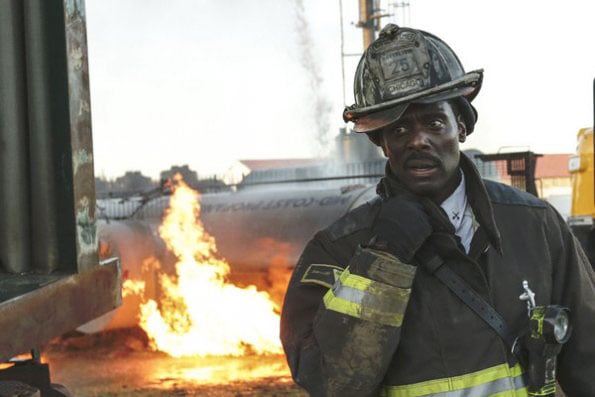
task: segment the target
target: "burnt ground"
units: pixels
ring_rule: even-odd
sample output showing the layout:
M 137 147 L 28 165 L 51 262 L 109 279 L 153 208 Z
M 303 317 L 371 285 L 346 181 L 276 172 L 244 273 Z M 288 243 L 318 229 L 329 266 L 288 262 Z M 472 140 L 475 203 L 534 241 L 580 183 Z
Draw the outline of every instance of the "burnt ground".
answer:
M 306 393 L 293 384 L 283 356 L 212 357 L 206 358 L 189 357 L 181 358 L 174 358 L 162 353 L 149 351 L 146 335 L 139 329 L 111 331 L 90 335 L 74 333 L 58 338 L 42 350 L 43 361 L 50 364 L 52 382 L 65 385 L 74 396 L 136 396 L 141 397 L 166 396 L 308 396 Z

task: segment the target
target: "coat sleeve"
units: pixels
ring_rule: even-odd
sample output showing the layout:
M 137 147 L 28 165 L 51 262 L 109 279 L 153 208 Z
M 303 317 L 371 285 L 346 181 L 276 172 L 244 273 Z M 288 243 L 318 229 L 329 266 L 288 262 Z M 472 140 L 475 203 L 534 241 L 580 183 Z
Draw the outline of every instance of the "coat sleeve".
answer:
M 561 387 L 568 397 L 580 397 L 595 396 L 595 274 L 579 243 L 560 216 L 555 212 L 550 218 L 549 226 L 550 236 L 550 247 L 559 247 L 550 249 L 555 267 L 553 277 L 552 303 L 568 307 L 571 312 L 571 319 L 572 333 L 570 339 L 564 346 L 558 358 L 557 376 Z
M 398 345 L 404 313 L 407 305 L 416 268 L 401 262 L 394 256 L 380 251 L 359 247 L 347 263 L 340 263 L 329 248 L 333 243 L 323 234 L 319 233 L 307 246 L 297 265 L 286 293 L 281 322 L 281 337 L 294 381 L 314 396 L 360 396 L 377 395 L 385 374 Z

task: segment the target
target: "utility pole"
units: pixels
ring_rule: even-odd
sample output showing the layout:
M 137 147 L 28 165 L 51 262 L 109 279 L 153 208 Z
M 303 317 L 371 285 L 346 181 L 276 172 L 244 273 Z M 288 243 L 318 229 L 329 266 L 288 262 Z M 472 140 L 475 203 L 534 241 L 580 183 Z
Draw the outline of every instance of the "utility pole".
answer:
M 363 44 L 365 49 L 373 42 L 376 37 L 376 32 L 379 30 L 378 27 L 379 18 L 374 15 L 377 9 L 377 0 L 359 0 L 359 21 L 357 25 L 358 27 L 362 28 L 363 34 Z
M 380 30 L 382 18 L 390 18 L 396 14 L 391 13 L 391 10 L 395 11 L 402 8 L 403 22 L 407 25 L 408 16 L 409 0 L 399 1 L 388 0 L 385 5 L 386 10 L 382 11 L 382 0 L 358 0 L 359 8 L 359 21 L 354 25 L 359 28 L 362 28 L 363 38 L 363 50 L 367 49 L 372 42 L 376 39 L 376 35 Z M 343 95 L 344 105 L 346 96 L 345 91 L 345 67 L 344 63 L 345 57 L 360 57 L 361 53 L 345 53 L 343 18 L 343 0 L 339 0 L 340 35 L 341 47 L 341 59 L 343 90 Z
M 401 23 L 405 25 L 409 25 L 409 1 L 388 1 L 382 2 L 382 0 L 359 0 L 359 20 L 356 26 L 362 28 L 363 32 L 363 38 L 364 50 L 375 40 L 377 32 L 381 30 L 381 22 L 382 18 L 396 17 L 397 14 L 401 15 Z

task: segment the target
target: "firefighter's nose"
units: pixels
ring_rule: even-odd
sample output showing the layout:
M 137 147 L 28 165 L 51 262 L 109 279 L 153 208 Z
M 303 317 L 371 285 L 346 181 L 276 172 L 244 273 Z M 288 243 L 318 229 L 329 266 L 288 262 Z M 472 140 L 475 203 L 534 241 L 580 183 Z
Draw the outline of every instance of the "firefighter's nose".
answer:
M 429 147 L 429 137 L 427 133 L 422 130 L 416 130 L 411 136 L 409 141 L 408 143 L 408 147 L 412 149 L 421 149 Z

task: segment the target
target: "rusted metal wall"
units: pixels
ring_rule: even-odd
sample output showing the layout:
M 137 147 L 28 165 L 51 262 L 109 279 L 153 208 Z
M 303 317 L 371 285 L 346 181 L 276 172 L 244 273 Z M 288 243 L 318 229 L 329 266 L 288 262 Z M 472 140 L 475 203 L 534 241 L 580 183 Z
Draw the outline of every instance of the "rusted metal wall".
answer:
M 5 272 L 50 274 L 54 272 L 73 273 L 87 269 L 97 263 L 97 240 L 95 227 L 94 182 L 84 1 L 80 0 L 0 0 L 0 217 L 4 222 L 0 235 L 0 264 Z
M 28 130 L 21 132 L 29 138 L 28 153 L 30 197 L 31 262 L 32 270 L 39 273 L 51 273 L 55 271 L 73 272 L 74 254 L 72 242 L 73 229 L 71 216 L 68 209 L 72 206 L 71 180 L 68 176 L 71 172 L 69 162 L 64 160 L 70 154 L 68 116 L 68 78 L 66 70 L 64 18 L 60 3 L 55 0 L 27 0 L 21 2 L 24 10 L 24 49 L 26 61 L 25 77 L 27 89 L 23 94 L 27 97 L 28 119 Z
M 29 209 L 28 205 L 29 187 L 27 183 L 28 177 L 28 157 L 27 148 L 28 115 L 25 91 L 26 90 L 24 40 L 24 12 L 21 0 L 1 0 L 0 5 L 0 217 L 3 223 L 0 229 L 0 262 L 6 271 L 13 272 L 26 271 L 30 269 L 30 256 Z
M 89 86 L 89 75 L 87 55 L 86 19 L 84 0 L 64 0 L 65 14 L 67 56 L 68 66 L 71 152 L 72 160 L 76 232 L 76 246 L 78 270 L 83 271 L 96 264 L 98 260 L 97 250 L 98 244 L 96 229 L 95 206 L 95 189 Z
M 84 0 L 0 0 L 0 219 L 4 220 L 0 232 L 0 330 L 0 361 L 44 343 L 118 306 L 121 302 L 120 267 L 117 259 L 100 265 L 98 258 L 95 213 L 95 194 Z
M 0 362 L 3 362 L 15 355 L 46 343 L 52 339 L 117 307 L 121 303 L 120 288 L 120 269 L 116 258 L 103 266 L 95 266 L 93 270 L 79 273 L 66 277 L 61 278 L 34 292 L 19 296 L 11 301 L 0 304 L 0 324 L 3 330 L 0 334 Z

